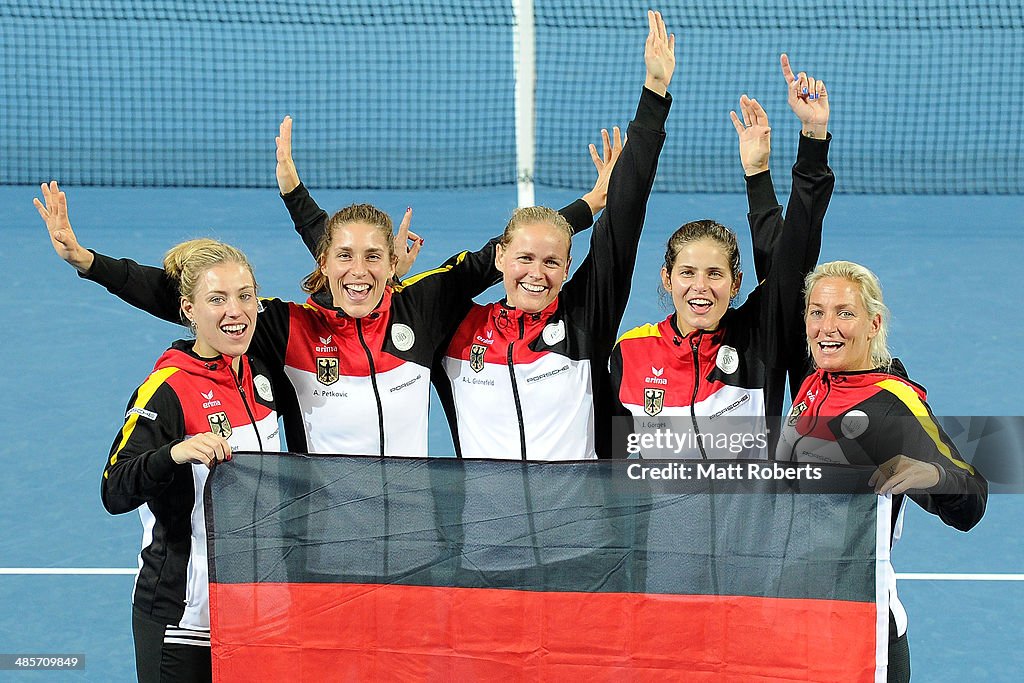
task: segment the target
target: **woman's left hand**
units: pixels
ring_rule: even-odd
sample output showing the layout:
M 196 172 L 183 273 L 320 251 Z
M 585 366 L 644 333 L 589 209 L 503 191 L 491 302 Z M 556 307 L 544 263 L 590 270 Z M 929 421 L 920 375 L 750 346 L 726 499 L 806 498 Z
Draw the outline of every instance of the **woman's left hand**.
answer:
M 604 209 L 607 203 L 607 194 L 610 177 L 615 164 L 622 152 L 624 143 L 619 127 L 615 126 L 613 130 L 614 143 L 609 136 L 607 129 L 601 129 L 603 145 L 603 155 L 599 156 L 595 144 L 589 144 L 589 152 L 598 174 L 593 189 L 582 197 L 590 208 L 593 216 Z
M 934 487 L 939 483 L 941 476 L 937 465 L 914 459 L 904 455 L 898 455 L 879 466 L 868 482 L 868 486 L 873 486 L 877 495 L 896 495 L 904 493 L 910 490 L 924 490 Z
M 411 269 L 425 240 L 410 230 L 412 214 L 412 208 L 407 208 L 394 241 L 394 248 L 397 258 L 395 274 L 398 279 L 402 279 Z

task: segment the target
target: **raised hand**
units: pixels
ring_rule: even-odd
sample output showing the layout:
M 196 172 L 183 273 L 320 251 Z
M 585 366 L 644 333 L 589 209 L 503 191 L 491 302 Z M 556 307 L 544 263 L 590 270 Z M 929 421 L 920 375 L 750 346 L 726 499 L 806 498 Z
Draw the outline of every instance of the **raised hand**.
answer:
M 231 460 L 231 448 L 226 439 L 211 432 L 206 432 L 191 437 L 173 446 L 170 450 L 170 454 L 173 461 L 178 464 L 193 463 L 204 464 L 211 468 L 216 461 Z
M 783 53 L 780 57 L 781 71 L 788 84 L 788 104 L 802 123 L 802 133 L 809 137 L 822 139 L 826 137 L 830 111 L 828 95 L 823 81 L 809 77 L 803 72 L 794 75 L 787 55 Z
M 42 202 L 37 197 L 32 200 L 47 228 L 52 245 L 58 256 L 82 273 L 86 273 L 92 266 L 94 254 L 80 245 L 69 221 L 66 196 L 58 187 L 56 180 L 41 184 Z
M 937 485 L 941 479 L 941 474 L 937 465 L 919 460 L 903 455 L 897 455 L 884 463 L 874 472 L 869 480 L 868 485 L 873 486 L 877 495 L 897 495 L 912 490 L 925 490 Z
M 736 130 L 739 140 L 739 150 L 744 173 L 749 176 L 768 170 L 769 165 L 771 134 L 767 115 L 762 106 L 755 100 L 745 94 L 740 97 L 740 108 L 742 115 L 742 123 L 734 110 L 730 112 L 730 117 Z
M 665 23 L 660 12 L 648 11 L 649 32 L 645 45 L 645 62 L 647 70 L 645 87 L 660 95 L 664 96 L 671 81 L 675 66 L 675 36 L 667 34 Z
M 609 180 L 615 164 L 621 154 L 624 144 L 620 129 L 616 125 L 613 129 L 613 140 L 610 136 L 606 128 L 601 131 L 603 146 L 602 155 L 598 156 L 597 147 L 593 144 L 589 144 L 589 152 L 598 174 L 593 189 L 582 197 L 590 208 L 594 216 L 606 206 Z
M 277 180 L 281 194 L 287 194 L 296 188 L 300 182 L 292 154 L 292 118 L 286 115 L 280 124 L 279 135 L 275 138 L 276 144 L 276 155 L 277 159 L 276 174 Z
M 395 274 L 398 279 L 403 278 L 411 269 L 419 253 L 424 241 L 420 236 L 410 230 L 412 214 L 412 208 L 407 208 L 394 241 L 394 248 L 397 259 Z

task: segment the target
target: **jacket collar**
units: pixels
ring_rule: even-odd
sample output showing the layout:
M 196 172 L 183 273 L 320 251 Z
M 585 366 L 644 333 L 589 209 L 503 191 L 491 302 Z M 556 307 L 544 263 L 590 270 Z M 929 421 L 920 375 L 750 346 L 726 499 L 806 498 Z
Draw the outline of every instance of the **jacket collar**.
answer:
M 524 331 L 523 338 L 527 338 L 531 336 L 528 331 L 535 327 L 545 325 L 557 309 L 559 304 L 559 296 L 554 299 L 545 309 L 534 313 L 528 313 L 514 307 L 509 306 L 506 298 L 492 304 L 490 313 L 491 323 L 503 336 L 510 338 L 519 338 L 520 327 Z
M 174 342 L 170 348 L 163 353 L 155 365 L 154 370 L 170 367 L 178 368 L 192 375 L 206 378 L 217 383 L 228 385 L 234 388 L 236 381 L 231 365 L 232 358 L 220 355 L 210 358 L 204 358 L 197 355 L 193 349 L 194 342 L 190 340 L 179 340 Z M 239 368 L 239 380 L 245 371 L 244 359 L 240 359 Z
M 685 335 L 679 331 L 676 321 L 676 314 L 672 313 L 657 326 L 662 338 L 678 358 L 692 359 L 693 345 L 696 341 L 699 355 L 704 356 L 713 353 L 716 347 L 721 343 L 724 333 L 722 325 L 713 330 L 697 330 Z
M 889 365 L 866 370 L 852 371 L 828 372 L 820 369 L 814 369 L 818 380 L 834 384 L 840 384 L 851 387 L 862 387 L 876 384 L 886 379 L 895 379 L 911 386 L 924 398 L 926 391 L 923 386 L 909 379 L 905 366 L 898 358 L 894 358 Z

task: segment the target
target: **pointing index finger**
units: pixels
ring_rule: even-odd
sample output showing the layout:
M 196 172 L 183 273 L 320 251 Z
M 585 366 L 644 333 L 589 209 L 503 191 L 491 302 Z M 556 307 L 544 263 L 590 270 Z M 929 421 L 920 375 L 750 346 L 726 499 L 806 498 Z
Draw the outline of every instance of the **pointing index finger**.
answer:
M 791 67 L 787 53 L 782 53 L 780 56 L 780 63 L 782 72 L 788 83 L 793 83 L 796 79 L 793 71 Z

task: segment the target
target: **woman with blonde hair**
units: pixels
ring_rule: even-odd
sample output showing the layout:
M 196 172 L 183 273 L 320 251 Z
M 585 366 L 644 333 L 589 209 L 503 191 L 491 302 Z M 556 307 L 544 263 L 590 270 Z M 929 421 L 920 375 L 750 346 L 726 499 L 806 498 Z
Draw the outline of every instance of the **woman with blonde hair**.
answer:
M 268 370 L 248 354 L 258 315 L 257 284 L 247 257 L 234 247 L 211 239 L 197 239 L 175 245 L 164 258 L 164 274 L 177 288 L 180 319 L 191 329 L 194 338 L 176 341 L 160 357 L 148 378 L 136 389 L 128 403 L 124 423 L 113 442 L 102 476 L 101 497 L 107 511 L 115 515 L 138 509 L 143 526 L 143 542 L 133 596 L 132 624 L 139 681 L 211 681 L 210 626 L 203 491 L 209 470 L 237 450 L 275 452 L 280 450 L 278 419 Z M 45 190 L 46 203 L 35 202 L 58 249 L 62 248 L 67 217 L 67 199 L 54 182 Z
M 965 532 L 977 524 L 985 512 L 988 483 L 976 469 L 964 460 L 929 408 L 924 387 L 912 381 L 902 363 L 891 355 L 887 342 L 889 312 L 877 277 L 867 267 L 848 261 L 835 261 L 820 265 L 807 276 L 805 286 L 805 331 L 813 368 L 800 387 L 782 435 L 777 456 L 779 460 L 871 466 L 878 467 L 870 481 L 879 495 L 892 495 L 892 544 L 901 538 L 906 497 L 955 528 Z M 889 682 L 910 681 L 910 660 L 907 636 L 907 615 L 897 595 L 895 573 L 890 564 L 887 578 L 889 590 Z

